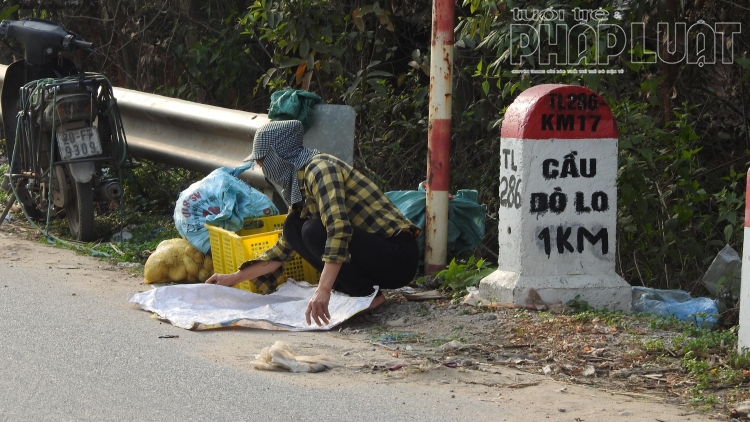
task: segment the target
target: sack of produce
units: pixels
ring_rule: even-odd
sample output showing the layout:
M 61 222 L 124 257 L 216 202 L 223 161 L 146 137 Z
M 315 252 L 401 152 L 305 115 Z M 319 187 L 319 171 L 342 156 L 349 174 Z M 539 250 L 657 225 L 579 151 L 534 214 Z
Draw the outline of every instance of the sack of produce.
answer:
M 236 177 L 255 163 L 251 162 L 233 169 L 222 167 L 213 171 L 205 178 L 193 184 L 181 193 L 176 203 L 173 216 L 176 228 L 182 237 L 186 239 L 200 251 L 207 254 L 210 249 L 210 239 L 205 224 L 214 225 L 233 232 L 241 230 L 245 219 L 273 216 L 279 214 L 278 210 L 269 198 L 259 191 L 251 187 Z
M 144 284 L 163 282 L 205 282 L 213 273 L 213 263 L 210 255 L 205 255 L 193 246 L 187 240 L 179 238 L 162 241 L 148 259 L 144 268 Z

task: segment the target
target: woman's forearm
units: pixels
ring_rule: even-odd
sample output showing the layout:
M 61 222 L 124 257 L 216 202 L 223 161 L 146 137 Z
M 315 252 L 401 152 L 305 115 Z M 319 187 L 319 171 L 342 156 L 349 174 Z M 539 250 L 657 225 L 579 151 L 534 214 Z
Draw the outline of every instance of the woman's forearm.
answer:
M 245 280 L 251 280 L 270 273 L 281 267 L 282 263 L 278 261 L 258 261 L 246 267 L 231 274 L 214 274 L 205 282 L 209 284 L 217 284 L 231 287 Z
M 335 282 L 337 276 L 341 268 L 342 263 L 337 263 L 325 262 L 323 270 L 319 281 L 318 288 L 320 289 L 324 289 L 329 292 L 332 291 L 333 286 Z
M 251 280 L 270 273 L 281 267 L 282 263 L 279 261 L 258 261 L 240 270 L 235 273 L 239 278 L 239 282 L 246 280 Z

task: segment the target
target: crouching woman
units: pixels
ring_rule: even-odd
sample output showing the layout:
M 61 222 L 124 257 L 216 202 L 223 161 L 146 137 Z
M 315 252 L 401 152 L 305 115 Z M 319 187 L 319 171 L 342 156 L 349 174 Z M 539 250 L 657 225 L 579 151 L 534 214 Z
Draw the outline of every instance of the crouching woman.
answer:
M 366 296 L 372 294 L 377 286 L 381 289 L 393 289 L 405 286 L 413 279 L 417 271 L 419 256 L 417 241 L 420 229 L 409 221 L 371 180 L 345 162 L 331 155 L 307 148 L 302 145 L 303 127 L 300 121 L 292 120 L 267 123 L 256 132 L 252 153 L 246 160 L 254 160 L 262 169 L 265 176 L 283 189 L 281 194 L 290 209 L 277 243 L 256 259 L 243 263 L 237 272 L 230 274 L 214 274 L 205 283 L 233 286 L 245 280 L 251 280 L 261 293 L 270 293 L 276 289 L 282 269 L 282 263 L 291 260 L 297 253 L 321 273 L 319 284 L 306 309 L 306 320 L 309 326 L 313 320 L 319 326 L 328 325 L 330 318 L 329 305 L 332 289 L 351 296 Z M 385 298 L 379 290 L 370 307 L 374 309 L 385 302 Z

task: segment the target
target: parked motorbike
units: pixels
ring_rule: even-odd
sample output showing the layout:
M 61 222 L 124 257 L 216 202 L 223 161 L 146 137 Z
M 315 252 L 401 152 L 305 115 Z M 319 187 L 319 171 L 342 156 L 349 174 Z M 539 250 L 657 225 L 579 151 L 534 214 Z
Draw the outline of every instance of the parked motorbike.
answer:
M 103 75 L 79 71 L 72 61 L 62 57 L 62 52 L 80 49 L 95 53 L 91 43 L 82 40 L 55 22 L 39 19 L 13 20 L 0 21 L 0 38 L 14 39 L 25 47 L 25 59 L 14 62 L 7 68 L 0 100 L 4 125 L 10 172 L 3 180 L 3 187 L 8 191 L 12 191 L 28 216 L 38 221 L 48 221 L 52 217 L 66 216 L 70 232 L 75 239 L 88 242 L 94 239 L 94 219 L 95 203 L 116 201 L 121 198 L 122 188 L 118 178 L 120 169 L 129 166 L 127 144 L 110 82 Z

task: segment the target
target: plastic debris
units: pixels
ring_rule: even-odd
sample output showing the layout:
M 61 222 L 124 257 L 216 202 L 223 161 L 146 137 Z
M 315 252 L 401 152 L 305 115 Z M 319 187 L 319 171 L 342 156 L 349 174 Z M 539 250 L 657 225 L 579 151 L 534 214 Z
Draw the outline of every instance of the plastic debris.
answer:
M 464 305 L 475 306 L 481 306 L 498 309 L 525 309 L 539 311 L 548 311 L 554 313 L 560 313 L 564 311 L 565 307 L 561 301 L 557 301 L 548 303 L 543 301 L 535 289 L 529 289 L 525 305 L 510 303 L 499 303 L 487 300 L 480 296 L 478 287 L 467 287 L 467 293 L 462 302 Z
M 124 230 L 121 232 L 117 232 L 113 234 L 110 240 L 110 242 L 120 242 L 128 240 L 132 238 L 134 236 L 129 232 L 128 232 Z
M 463 304 L 471 306 L 476 306 L 479 304 L 485 304 L 489 301 L 484 300 L 479 293 L 479 289 L 476 287 L 467 287 L 467 294 L 464 298 L 462 302 Z
M 688 292 L 681 290 L 663 290 L 634 286 L 632 290 L 632 309 L 636 312 L 645 312 L 665 316 L 673 316 L 684 321 L 693 322 L 702 327 L 711 328 L 718 321 L 718 309 L 716 301 L 706 297 L 692 298 Z
M 453 340 L 442 345 L 439 347 L 444 351 L 450 351 L 455 350 L 461 348 L 462 345 L 463 347 L 463 343 L 462 343 L 457 340 Z
M 702 282 L 712 296 L 716 297 L 730 292 L 734 299 L 739 296 L 741 281 L 741 271 L 742 261 L 739 255 L 730 245 L 726 245 L 717 255 L 711 264 L 703 277 Z
M 270 347 L 263 348 L 260 354 L 255 356 L 255 360 L 249 363 L 254 369 L 276 371 L 288 371 L 297 373 L 316 372 L 321 372 L 336 367 L 341 366 L 324 355 L 304 356 L 298 355 L 291 351 L 288 345 L 285 342 L 277 341 Z
M 431 290 L 429 291 L 420 292 L 409 294 L 403 294 L 404 298 L 408 301 L 424 301 L 444 299 L 447 296 L 441 292 L 437 290 Z

